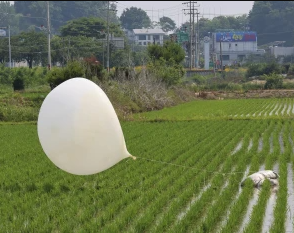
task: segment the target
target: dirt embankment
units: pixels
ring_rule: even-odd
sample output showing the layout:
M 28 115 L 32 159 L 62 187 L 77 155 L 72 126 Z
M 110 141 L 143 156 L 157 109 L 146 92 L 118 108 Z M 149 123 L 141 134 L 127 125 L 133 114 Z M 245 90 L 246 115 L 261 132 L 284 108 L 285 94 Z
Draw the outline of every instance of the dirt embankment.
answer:
M 289 98 L 294 97 L 294 90 L 292 89 L 274 89 L 272 90 L 251 90 L 242 92 L 240 91 L 235 91 L 229 92 L 221 91 L 201 92 L 194 93 L 196 98 L 207 99 L 216 99 L 220 100 L 224 99 L 243 98 Z

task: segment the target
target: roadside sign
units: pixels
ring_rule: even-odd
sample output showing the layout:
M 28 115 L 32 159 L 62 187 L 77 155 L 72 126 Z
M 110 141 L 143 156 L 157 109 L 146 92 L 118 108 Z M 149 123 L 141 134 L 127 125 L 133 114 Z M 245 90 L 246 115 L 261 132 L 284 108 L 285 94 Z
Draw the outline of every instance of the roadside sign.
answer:
M 178 43 L 182 43 L 188 41 L 189 41 L 189 37 L 188 33 L 184 32 L 181 32 L 177 33 L 177 39 Z

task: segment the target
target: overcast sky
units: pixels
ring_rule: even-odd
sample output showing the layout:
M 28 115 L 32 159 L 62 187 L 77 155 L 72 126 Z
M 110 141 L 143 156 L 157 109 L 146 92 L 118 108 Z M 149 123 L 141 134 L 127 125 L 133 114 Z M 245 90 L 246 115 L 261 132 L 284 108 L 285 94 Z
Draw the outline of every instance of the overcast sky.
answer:
M 120 16 L 125 8 L 135 7 L 143 9 L 149 16 L 152 21 L 158 21 L 159 17 L 165 16 L 170 18 L 174 20 L 178 26 L 184 22 L 189 21 L 189 15 L 185 15 L 184 12 L 188 13 L 188 11 L 182 9 L 188 9 L 187 3 L 186 5 L 184 1 L 117 1 L 117 15 Z M 197 6 L 199 13 L 200 11 L 199 17 L 209 18 L 210 19 L 216 16 L 222 15 L 225 16 L 229 15 L 236 16 L 244 14 L 248 14 L 252 8 L 254 1 L 198 1 L 196 5 L 195 1 L 195 7 Z

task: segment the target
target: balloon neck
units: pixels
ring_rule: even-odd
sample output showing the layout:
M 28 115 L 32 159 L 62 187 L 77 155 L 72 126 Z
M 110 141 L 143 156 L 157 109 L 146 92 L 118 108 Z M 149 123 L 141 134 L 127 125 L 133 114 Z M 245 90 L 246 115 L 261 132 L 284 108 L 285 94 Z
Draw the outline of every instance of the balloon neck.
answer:
M 125 158 L 131 157 L 133 160 L 136 160 L 136 157 L 131 155 L 126 149 L 125 156 Z

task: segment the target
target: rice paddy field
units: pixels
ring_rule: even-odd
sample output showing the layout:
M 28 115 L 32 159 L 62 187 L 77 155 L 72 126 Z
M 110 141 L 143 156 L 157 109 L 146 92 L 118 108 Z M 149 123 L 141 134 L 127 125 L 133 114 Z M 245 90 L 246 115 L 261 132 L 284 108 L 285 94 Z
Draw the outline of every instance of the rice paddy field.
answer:
M 174 233 L 185 232 L 210 232 L 214 233 L 247 232 L 294 232 L 294 120 L 294 99 L 240 99 L 238 100 L 215 100 L 195 101 L 162 110 L 134 115 L 132 121 L 121 122 L 128 150 L 137 160 L 129 158 L 124 160 L 107 170 L 97 174 L 88 176 L 71 175 L 57 168 L 45 155 L 38 140 L 36 123 L 0 123 L 0 232 L 170 232 Z M 279 185 L 273 187 L 266 182 L 259 190 L 248 185 L 241 188 L 240 183 L 247 176 L 257 171 L 265 169 L 275 170 L 279 175 Z

